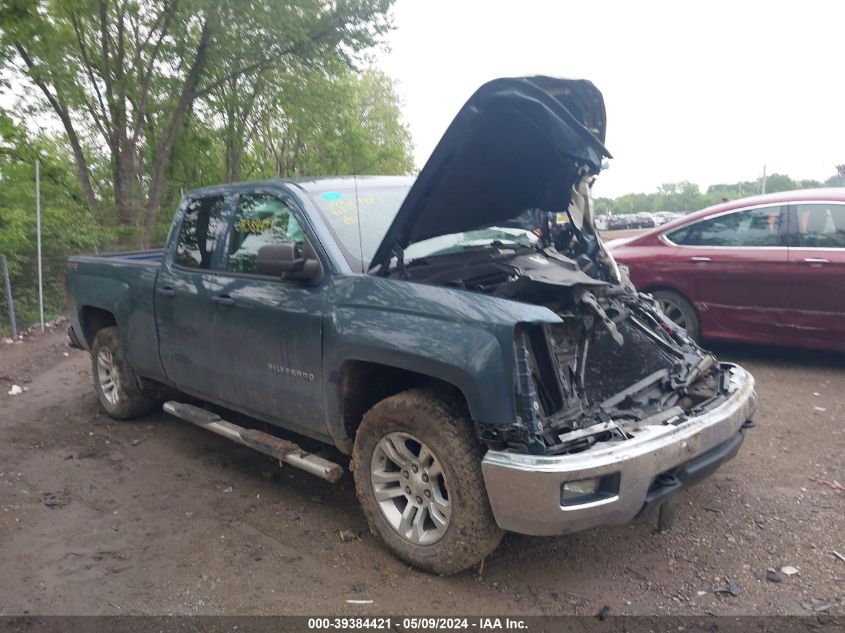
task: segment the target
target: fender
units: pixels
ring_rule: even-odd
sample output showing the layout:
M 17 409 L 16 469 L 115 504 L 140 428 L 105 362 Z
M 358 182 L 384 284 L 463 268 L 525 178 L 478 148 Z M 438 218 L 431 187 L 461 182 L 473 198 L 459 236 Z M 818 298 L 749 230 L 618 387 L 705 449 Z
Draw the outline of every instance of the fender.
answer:
M 473 420 L 492 425 L 509 425 L 515 422 L 514 398 L 514 329 L 520 323 L 558 323 L 561 319 L 547 308 L 460 290 L 405 281 L 363 276 L 336 279 L 336 307 L 324 330 L 324 374 L 327 379 L 327 425 L 333 438 L 347 438 L 343 423 L 340 377 L 343 364 L 351 360 L 360 360 L 419 373 L 453 385 L 463 393 Z M 383 299 L 387 297 L 391 299 L 389 306 Z
M 158 353 L 158 340 L 155 319 L 153 291 L 158 268 L 137 266 L 112 266 L 113 277 L 105 276 L 100 270 L 96 275 L 86 274 L 85 262 L 80 260 L 75 279 L 76 319 L 83 333 L 82 312 L 86 306 L 110 312 L 114 317 L 130 362 L 137 374 L 156 379 L 164 376 Z

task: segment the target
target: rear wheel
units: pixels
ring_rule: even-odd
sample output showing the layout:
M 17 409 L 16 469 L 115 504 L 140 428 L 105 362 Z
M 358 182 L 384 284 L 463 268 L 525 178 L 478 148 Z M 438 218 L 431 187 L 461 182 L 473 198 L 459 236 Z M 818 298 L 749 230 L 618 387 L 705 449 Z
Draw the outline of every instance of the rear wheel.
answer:
M 656 290 L 651 293 L 663 313 L 678 326 L 684 329 L 693 340 L 698 341 L 700 337 L 700 322 L 696 311 L 693 305 L 684 296 L 677 292 L 670 290 Z
M 455 573 L 478 563 L 496 548 L 504 532 L 495 523 L 484 485 L 481 470 L 482 451 L 472 431 L 471 423 L 461 408 L 437 397 L 433 392 L 414 389 L 387 398 L 374 406 L 366 413 L 357 433 L 353 453 L 353 467 L 357 494 L 370 527 L 399 558 L 421 569 L 441 574 Z
M 92 371 L 95 387 L 101 406 L 112 417 L 118 419 L 130 419 L 148 414 L 157 406 L 158 402 L 154 395 L 143 390 L 134 371 L 128 362 L 116 327 L 107 327 L 99 330 L 95 336 L 91 347 Z

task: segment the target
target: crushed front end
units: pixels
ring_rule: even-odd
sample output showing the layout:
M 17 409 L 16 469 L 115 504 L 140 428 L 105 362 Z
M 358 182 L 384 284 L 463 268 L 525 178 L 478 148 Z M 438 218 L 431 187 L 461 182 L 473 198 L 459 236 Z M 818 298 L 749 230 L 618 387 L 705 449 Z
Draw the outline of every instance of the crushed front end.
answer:
M 482 467 L 491 507 L 501 528 L 530 534 L 556 534 L 607 523 L 622 523 L 708 474 L 736 453 L 757 402 L 753 378 L 740 367 L 718 362 L 661 313 L 649 296 L 638 293 L 603 245 L 593 221 L 592 185 L 610 154 L 605 147 L 605 113 L 602 96 L 591 83 L 536 77 L 496 80 L 480 88 L 458 114 L 407 195 L 370 264 L 371 274 L 460 289 L 546 307 L 551 312 L 545 322 L 517 323 L 513 328 L 513 422 L 505 426 L 476 420 L 477 435 L 487 448 Z
M 560 316 L 560 324 L 524 324 L 516 329 L 514 339 L 516 424 L 509 428 L 480 427 L 480 437 L 489 447 L 481 465 L 492 508 L 499 526 L 512 531 L 536 535 L 560 534 L 599 525 L 625 523 L 650 507 L 663 504 L 682 489 L 700 481 L 737 453 L 756 407 L 754 378 L 739 366 L 721 362 L 701 348 L 663 314 L 648 295 L 637 293 L 609 256 L 595 249 L 591 258 L 578 254 L 581 237 L 571 248 L 559 246 L 546 254 L 552 261 L 564 252 L 580 272 L 604 284 L 573 283 L 565 290 L 529 270 L 494 293 L 543 304 Z
M 488 449 L 481 465 L 492 509 L 500 527 L 529 535 L 557 534 L 609 523 L 625 523 L 651 505 L 660 505 L 677 492 L 705 477 L 737 453 L 757 400 L 752 376 L 740 367 L 719 362 L 665 316 L 648 295 L 638 293 L 602 246 L 600 239 L 592 228 L 589 177 L 585 177 L 574 191 L 582 226 L 571 220 L 562 227 L 546 227 L 537 243 L 530 246 L 496 242 L 487 246 L 418 259 L 397 274 L 411 280 L 441 284 L 547 307 L 561 320 L 556 323 L 523 323 L 514 328 L 514 424 L 507 426 L 477 424 L 478 434 Z
M 686 411 L 679 405 L 640 419 L 610 420 L 559 433 L 553 449 L 558 453 L 533 454 L 509 448 L 488 450 L 483 460 L 482 468 L 490 502 L 498 524 L 504 529 L 532 535 L 554 535 L 606 524 L 618 524 L 628 522 L 648 507 L 662 503 L 680 490 L 703 479 L 736 454 L 743 439 L 746 426 L 754 411 L 756 399 L 753 377 L 738 366 L 722 364 L 716 368 L 720 391 Z

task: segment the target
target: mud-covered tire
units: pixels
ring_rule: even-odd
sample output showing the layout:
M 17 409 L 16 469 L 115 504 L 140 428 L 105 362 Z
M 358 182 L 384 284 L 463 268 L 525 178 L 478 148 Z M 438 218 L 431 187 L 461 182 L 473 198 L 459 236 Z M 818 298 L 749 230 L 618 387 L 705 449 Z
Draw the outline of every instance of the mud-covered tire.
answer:
M 697 342 L 700 340 L 700 321 L 696 309 L 688 299 L 679 293 L 671 290 L 656 290 L 651 293 L 658 305 L 667 317 L 685 330 L 690 337 Z
M 419 569 L 443 575 L 453 574 L 477 564 L 497 547 L 504 533 L 497 525 L 488 500 L 481 469 L 483 453 L 462 403 L 452 402 L 424 389 L 412 389 L 389 397 L 374 405 L 365 415 L 356 435 L 352 463 L 357 495 L 372 532 L 381 538 L 397 557 Z M 374 453 L 377 461 L 384 453 L 377 453 L 385 438 L 403 437 L 408 435 L 430 450 L 442 473 L 440 480 L 447 490 L 449 508 L 448 523 L 436 542 L 421 544 L 403 536 L 390 522 L 376 497 L 374 479 Z M 415 443 L 412 438 L 408 443 L 413 450 Z
M 122 420 L 140 417 L 152 412 L 160 402 L 154 395 L 143 390 L 136 374 L 128 362 L 116 327 L 105 327 L 97 332 L 91 345 L 92 373 L 93 380 L 100 404 L 107 414 L 113 418 Z

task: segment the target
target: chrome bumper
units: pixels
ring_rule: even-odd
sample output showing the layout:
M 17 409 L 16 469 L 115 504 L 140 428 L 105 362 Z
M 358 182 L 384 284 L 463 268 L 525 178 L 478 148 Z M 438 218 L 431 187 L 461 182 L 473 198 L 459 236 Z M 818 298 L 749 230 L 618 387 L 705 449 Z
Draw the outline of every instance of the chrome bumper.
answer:
M 504 529 L 529 535 L 553 535 L 576 531 L 600 525 L 626 523 L 636 516 L 650 499 L 656 498 L 654 483 L 658 475 L 690 464 L 688 471 L 708 474 L 735 453 L 741 441 L 741 427 L 753 414 L 756 403 L 754 378 L 740 366 L 723 364 L 728 373 L 728 399 L 712 409 L 677 426 L 669 425 L 642 426 L 630 440 L 597 443 L 583 452 L 560 456 L 538 456 L 501 451 L 488 451 L 482 461 L 482 469 L 488 495 L 496 521 Z M 563 483 L 602 477 L 614 483 L 610 492 L 585 502 L 563 505 Z M 685 477 L 681 477 L 672 484 L 673 490 L 682 488 Z M 690 484 L 701 477 L 689 477 Z M 703 470 L 706 461 L 711 470 Z

